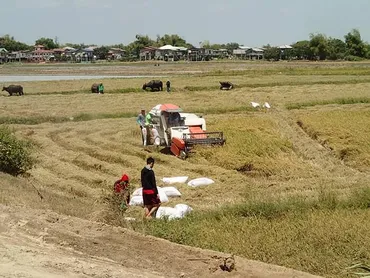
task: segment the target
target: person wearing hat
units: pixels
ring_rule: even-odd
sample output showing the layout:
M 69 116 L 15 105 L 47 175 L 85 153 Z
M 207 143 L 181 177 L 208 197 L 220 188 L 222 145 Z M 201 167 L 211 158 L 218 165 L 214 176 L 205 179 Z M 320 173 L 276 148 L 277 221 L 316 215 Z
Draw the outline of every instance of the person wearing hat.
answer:
M 145 147 L 147 144 L 147 124 L 148 121 L 145 109 L 141 109 L 141 113 L 138 116 L 136 122 L 139 124 L 141 132 L 142 138 L 142 142 Z
M 120 204 L 121 202 L 120 207 L 121 209 L 125 210 L 128 208 L 130 200 L 130 188 L 129 179 L 128 175 L 124 173 L 121 178 L 114 183 L 114 192 L 119 198 Z

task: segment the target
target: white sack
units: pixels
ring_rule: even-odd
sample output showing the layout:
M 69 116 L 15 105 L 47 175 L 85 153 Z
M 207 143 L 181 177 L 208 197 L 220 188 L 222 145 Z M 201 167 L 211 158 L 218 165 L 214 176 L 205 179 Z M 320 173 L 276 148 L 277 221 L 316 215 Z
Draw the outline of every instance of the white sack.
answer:
M 180 213 L 177 209 L 170 207 L 159 207 L 156 213 L 156 218 L 164 218 L 168 217 L 169 221 L 170 220 L 178 218 L 181 218 L 181 214 Z
M 137 189 L 132 193 L 132 196 L 142 196 L 142 187 L 141 187 Z
M 159 198 L 162 204 L 163 203 L 167 202 L 169 201 L 167 196 L 165 192 L 162 188 L 158 187 L 157 186 L 158 190 Z
M 174 208 L 179 212 L 181 217 L 184 217 L 185 216 L 193 210 L 191 207 L 185 204 L 176 204 Z
M 164 203 L 169 201 L 167 196 L 165 192 L 161 187 L 157 187 L 160 201 L 162 202 L 160 203 Z M 132 198 L 136 197 L 140 197 L 141 199 L 141 205 L 143 205 L 142 188 L 140 187 L 133 192 L 132 197 Z
M 172 187 L 162 187 L 162 189 L 165 193 L 167 196 L 168 197 L 180 197 L 181 195 L 181 194 L 178 189 L 175 189 L 177 188 L 170 186 Z
M 162 178 L 163 183 L 167 184 L 182 183 L 186 183 L 186 182 L 188 178 L 187 176 L 181 176 L 177 177 L 166 177 Z
M 195 187 L 207 185 L 214 183 L 215 182 L 211 179 L 204 177 L 200 178 L 199 178 L 191 180 L 188 183 L 188 185 L 192 187 Z
M 132 194 L 132 196 L 142 196 L 142 190 L 143 190 L 141 186 L 140 188 L 136 189 Z M 157 186 L 158 192 L 160 191 L 161 187 Z
M 143 206 L 143 197 L 141 196 L 133 196 L 130 200 L 129 205 L 132 206 Z

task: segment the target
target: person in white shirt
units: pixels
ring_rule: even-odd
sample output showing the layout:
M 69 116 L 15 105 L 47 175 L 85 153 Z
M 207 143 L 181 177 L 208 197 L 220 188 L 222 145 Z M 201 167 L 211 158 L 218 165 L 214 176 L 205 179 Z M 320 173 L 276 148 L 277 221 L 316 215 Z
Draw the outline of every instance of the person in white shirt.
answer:
M 155 126 L 151 125 L 150 124 L 151 137 L 153 141 L 153 145 L 157 147 L 160 145 L 160 137 L 158 131 Z

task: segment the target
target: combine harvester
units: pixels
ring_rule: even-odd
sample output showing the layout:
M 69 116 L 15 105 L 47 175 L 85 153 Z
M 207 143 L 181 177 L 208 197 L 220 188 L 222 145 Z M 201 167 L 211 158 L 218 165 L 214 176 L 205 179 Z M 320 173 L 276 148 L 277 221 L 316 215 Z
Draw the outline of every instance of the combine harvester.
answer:
M 205 119 L 194 114 L 190 113 L 183 113 L 181 108 L 173 104 L 158 104 L 149 111 L 150 116 L 151 114 L 152 124 L 158 131 L 160 139 L 160 145 L 168 147 L 175 156 L 185 159 L 195 145 L 224 145 L 226 140 L 223 136 L 223 132 L 206 132 L 206 124 Z

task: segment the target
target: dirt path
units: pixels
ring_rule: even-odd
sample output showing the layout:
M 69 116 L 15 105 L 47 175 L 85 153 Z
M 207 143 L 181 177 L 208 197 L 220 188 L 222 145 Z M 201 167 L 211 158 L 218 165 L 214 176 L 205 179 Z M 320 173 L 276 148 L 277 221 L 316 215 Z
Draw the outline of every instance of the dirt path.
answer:
M 236 271 L 228 272 L 222 271 L 219 266 L 230 255 L 175 244 L 148 236 L 144 236 L 125 229 L 104 224 L 58 214 L 51 211 L 34 210 L 18 207 L 9 207 L 0 204 L 0 277 L 162 277 L 316 277 L 312 275 L 285 268 L 248 260 L 235 256 Z

